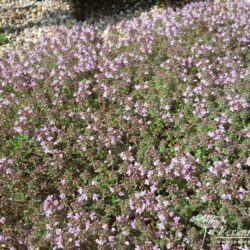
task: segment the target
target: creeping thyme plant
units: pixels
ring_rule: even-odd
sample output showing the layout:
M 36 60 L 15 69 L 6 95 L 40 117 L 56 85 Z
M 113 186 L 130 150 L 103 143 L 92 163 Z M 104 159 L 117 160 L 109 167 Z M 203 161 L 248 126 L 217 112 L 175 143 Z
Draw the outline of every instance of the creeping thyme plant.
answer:
M 151 250 L 166 249 L 200 249 L 202 244 L 209 249 L 211 243 L 190 219 L 197 215 L 212 215 L 223 218 L 228 229 L 249 229 L 250 184 L 249 179 L 250 159 L 249 155 L 250 121 L 249 95 L 250 91 L 250 4 L 243 0 L 230 0 L 217 3 L 201 2 L 188 4 L 182 9 L 153 9 L 138 16 L 107 28 L 103 35 L 95 26 L 58 28 L 52 37 L 44 36 L 37 46 L 30 44 L 30 48 L 19 53 L 7 50 L 0 60 L 0 244 L 3 249 L 121 249 Z

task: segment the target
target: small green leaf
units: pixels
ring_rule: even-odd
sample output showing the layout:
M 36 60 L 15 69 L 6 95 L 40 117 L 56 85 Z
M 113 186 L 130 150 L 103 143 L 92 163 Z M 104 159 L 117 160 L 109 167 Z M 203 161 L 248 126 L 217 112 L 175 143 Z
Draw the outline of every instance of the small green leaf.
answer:
M 111 200 L 111 204 L 114 205 L 118 204 L 119 203 L 119 199 L 114 196 L 112 196 Z

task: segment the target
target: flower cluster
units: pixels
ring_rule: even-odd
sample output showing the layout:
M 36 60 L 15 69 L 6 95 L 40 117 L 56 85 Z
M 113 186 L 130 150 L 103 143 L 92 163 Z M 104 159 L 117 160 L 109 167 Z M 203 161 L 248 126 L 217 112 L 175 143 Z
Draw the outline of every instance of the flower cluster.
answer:
M 38 45 L 30 44 L 30 49 L 21 52 L 6 51 L 0 63 L 0 246 L 12 249 L 35 249 L 39 247 L 46 249 L 134 249 L 138 250 L 179 249 L 199 249 L 203 241 L 202 234 L 193 235 L 195 225 L 190 219 L 199 214 L 223 217 L 228 227 L 246 229 L 249 225 L 249 175 L 249 132 L 250 54 L 249 50 L 250 32 L 250 5 L 243 0 L 224 0 L 216 2 L 200 2 L 188 4 L 182 9 L 153 9 L 129 20 L 107 27 L 104 33 L 94 26 L 75 26 L 70 29 L 59 27 L 52 37 L 44 36 Z M 204 243 L 209 247 L 209 240 Z

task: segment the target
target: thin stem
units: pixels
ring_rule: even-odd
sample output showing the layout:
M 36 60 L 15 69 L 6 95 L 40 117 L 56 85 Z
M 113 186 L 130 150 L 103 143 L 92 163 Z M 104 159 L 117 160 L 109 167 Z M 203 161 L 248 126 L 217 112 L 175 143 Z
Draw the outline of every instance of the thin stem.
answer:
M 207 231 L 207 228 L 205 228 L 204 234 L 202 242 L 202 249 L 204 244 L 204 243 Z

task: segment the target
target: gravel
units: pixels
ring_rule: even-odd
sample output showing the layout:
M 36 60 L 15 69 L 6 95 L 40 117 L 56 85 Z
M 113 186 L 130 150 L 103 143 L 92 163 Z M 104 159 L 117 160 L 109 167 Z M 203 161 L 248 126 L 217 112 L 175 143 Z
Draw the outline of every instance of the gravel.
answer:
M 58 0 L 45 0 L 41 1 L 21 0 L 0 0 L 0 28 L 5 34 L 10 42 L 0 47 L 0 50 L 7 48 L 12 48 L 19 49 L 26 45 L 30 42 L 38 42 L 39 36 L 43 33 L 53 33 L 53 30 L 59 25 L 63 25 L 69 27 L 77 23 L 73 16 L 73 10 L 71 6 L 66 1 Z
M 30 42 L 36 43 L 39 41 L 39 37 L 44 33 L 52 35 L 56 27 L 60 26 L 71 27 L 76 24 L 84 26 L 84 25 L 95 24 L 102 30 L 111 25 L 116 24 L 123 20 L 139 15 L 150 8 L 152 5 L 152 0 L 139 0 L 117 13 L 115 11 L 115 6 L 110 6 L 110 13 L 103 11 L 93 11 L 84 22 L 75 20 L 73 7 L 69 4 L 68 0 L 44 0 L 40 1 L 36 0 L 0 0 L 0 32 L 4 32 L 10 42 L 0 46 L 0 54 L 5 48 L 12 49 L 19 51 L 23 48 L 29 46 Z M 107 33 L 106 30 L 103 34 Z

